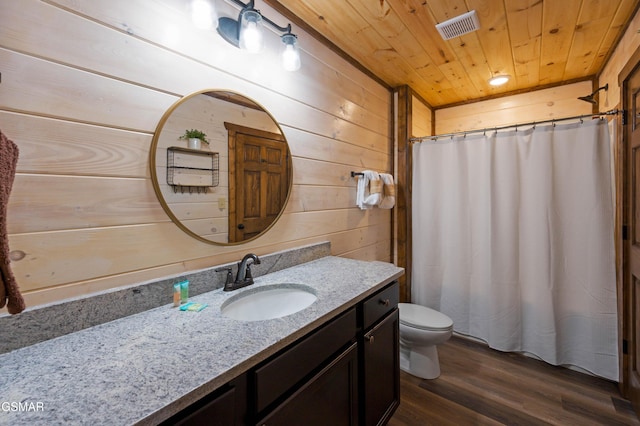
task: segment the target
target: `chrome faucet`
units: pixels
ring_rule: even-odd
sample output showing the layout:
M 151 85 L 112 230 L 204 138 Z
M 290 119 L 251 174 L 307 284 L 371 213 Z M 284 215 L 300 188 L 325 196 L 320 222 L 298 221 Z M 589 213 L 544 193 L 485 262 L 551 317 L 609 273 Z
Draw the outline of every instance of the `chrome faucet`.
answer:
M 251 272 L 250 265 L 251 265 L 250 260 L 254 264 L 260 264 L 261 262 L 257 255 L 251 253 L 244 256 L 242 260 L 238 263 L 237 270 L 237 274 L 235 280 L 233 280 L 231 267 L 225 267 L 214 270 L 217 272 L 227 271 L 227 275 L 223 291 L 232 291 L 253 284 L 254 282 Z

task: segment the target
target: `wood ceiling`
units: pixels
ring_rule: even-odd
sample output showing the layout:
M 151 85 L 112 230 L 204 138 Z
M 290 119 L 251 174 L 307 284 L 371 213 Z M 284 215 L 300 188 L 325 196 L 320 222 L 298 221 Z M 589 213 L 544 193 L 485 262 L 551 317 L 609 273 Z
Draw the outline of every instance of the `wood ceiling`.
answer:
M 290 18 L 294 24 L 317 32 L 390 87 L 408 85 L 434 108 L 463 103 L 507 93 L 524 91 L 592 78 L 600 72 L 633 15 L 640 0 L 264 0 L 270 5 Z M 480 23 L 480 30 L 444 41 L 434 25 L 475 9 Z M 488 78 L 501 74 L 510 75 L 511 79 L 506 85 L 496 88 L 488 84 Z

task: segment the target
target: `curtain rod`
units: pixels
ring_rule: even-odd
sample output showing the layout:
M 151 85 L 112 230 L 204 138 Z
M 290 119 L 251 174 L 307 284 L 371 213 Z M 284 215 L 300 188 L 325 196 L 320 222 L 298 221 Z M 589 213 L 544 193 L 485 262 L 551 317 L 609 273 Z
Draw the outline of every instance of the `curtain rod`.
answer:
M 513 128 L 517 131 L 518 127 L 534 126 L 541 124 L 552 123 L 554 124 L 561 121 L 576 120 L 582 120 L 585 118 L 592 118 L 613 115 L 617 115 L 623 111 L 618 109 L 614 109 L 605 112 L 593 114 L 588 114 L 570 117 L 561 118 L 517 124 L 499 127 L 495 127 L 473 130 L 456 132 L 444 134 L 429 136 L 415 137 L 410 139 L 410 143 L 422 142 L 430 140 L 437 141 L 437 139 L 458 136 L 465 136 L 469 134 L 480 133 L 485 133 L 488 131 L 495 131 Z

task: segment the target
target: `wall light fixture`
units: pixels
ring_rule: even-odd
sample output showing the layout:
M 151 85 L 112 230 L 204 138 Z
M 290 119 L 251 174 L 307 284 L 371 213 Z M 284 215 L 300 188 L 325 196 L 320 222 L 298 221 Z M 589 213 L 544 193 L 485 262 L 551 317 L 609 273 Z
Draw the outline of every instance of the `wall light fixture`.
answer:
M 217 31 L 226 41 L 235 46 L 253 53 L 257 53 L 262 49 L 263 43 L 263 24 L 267 23 L 277 31 L 283 34 L 281 38 L 283 45 L 281 51 L 281 56 L 283 67 L 289 71 L 294 71 L 300 68 L 301 63 L 299 50 L 297 42 L 297 36 L 291 33 L 291 23 L 284 27 L 277 25 L 254 8 L 254 0 L 251 0 L 246 4 L 239 0 L 232 0 L 232 2 L 241 7 L 237 20 L 227 17 L 219 17 Z
M 296 35 L 292 34 L 289 28 L 288 32 L 281 36 L 281 39 L 283 43 L 281 50 L 282 63 L 285 70 L 290 71 L 295 71 L 299 69 L 301 65 L 300 55 L 297 44 L 297 39 Z

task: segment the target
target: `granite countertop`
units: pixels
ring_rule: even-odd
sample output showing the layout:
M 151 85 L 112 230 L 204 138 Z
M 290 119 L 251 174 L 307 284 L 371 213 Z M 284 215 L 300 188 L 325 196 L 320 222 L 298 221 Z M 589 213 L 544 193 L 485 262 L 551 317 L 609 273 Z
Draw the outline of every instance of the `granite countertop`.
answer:
M 183 312 L 169 304 L 0 355 L 0 424 L 22 425 L 47 424 L 102 424 L 111 425 L 156 424 L 191 404 L 312 330 L 330 318 L 344 311 L 403 274 L 403 269 L 386 262 L 368 262 L 329 256 L 256 278 L 254 285 L 231 292 L 216 290 L 193 297 L 190 301 L 209 304 L 202 312 Z M 224 301 L 242 292 L 273 283 L 298 283 L 313 287 L 317 296 L 317 301 L 304 310 L 285 317 L 262 321 L 247 322 L 230 319 L 221 315 L 220 308 Z

